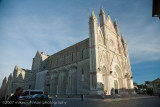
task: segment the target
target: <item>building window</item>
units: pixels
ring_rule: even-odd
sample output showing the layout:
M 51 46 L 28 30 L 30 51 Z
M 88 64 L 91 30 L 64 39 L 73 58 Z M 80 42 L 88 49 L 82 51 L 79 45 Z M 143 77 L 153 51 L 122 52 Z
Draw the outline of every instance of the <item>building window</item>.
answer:
M 29 85 L 29 89 L 31 89 L 31 85 Z
M 71 54 L 72 62 L 73 60 L 73 51 Z
M 63 57 L 63 62 L 65 65 L 65 54 Z
M 81 81 L 84 81 L 84 70 L 82 68 L 81 77 Z
M 58 57 L 56 60 L 56 64 L 58 65 Z
M 81 57 L 83 60 L 83 53 L 84 49 L 82 47 L 81 53 Z

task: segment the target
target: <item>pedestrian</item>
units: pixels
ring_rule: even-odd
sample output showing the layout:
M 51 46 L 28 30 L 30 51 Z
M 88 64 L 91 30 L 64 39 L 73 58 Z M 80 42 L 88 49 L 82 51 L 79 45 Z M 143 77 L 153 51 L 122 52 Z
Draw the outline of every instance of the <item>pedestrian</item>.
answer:
M 44 99 L 48 99 L 49 97 L 48 93 L 46 92 L 45 91 L 44 98 Z
M 107 91 L 105 89 L 104 91 L 104 95 L 106 95 Z
M 82 93 L 81 95 L 81 101 L 83 101 L 83 97 L 84 97 Z
M 13 104 L 9 104 L 10 107 L 20 107 L 20 104 L 18 104 L 19 102 L 19 96 L 21 96 L 23 91 L 23 88 L 19 87 L 16 89 L 16 90 L 15 94 L 9 98 L 9 101 L 13 101 Z
M 111 94 L 113 97 L 114 92 L 114 88 L 112 88 L 111 90 Z

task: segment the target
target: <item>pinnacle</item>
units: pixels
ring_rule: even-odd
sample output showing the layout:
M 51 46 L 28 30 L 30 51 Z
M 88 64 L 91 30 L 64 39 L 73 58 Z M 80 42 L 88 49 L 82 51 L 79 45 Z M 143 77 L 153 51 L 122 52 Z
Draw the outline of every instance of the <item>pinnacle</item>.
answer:
M 123 42 L 127 43 L 126 42 L 126 41 L 122 33 L 121 36 L 121 40 L 123 40 Z
M 6 77 L 2 80 L 5 81 L 7 80 L 7 77 Z
M 100 14 L 105 14 L 104 9 L 103 11 L 103 7 L 101 8 L 100 9 Z
M 37 53 L 40 54 L 40 52 L 41 51 L 37 50 Z
M 15 69 L 18 69 L 18 66 L 16 64 Z
M 92 11 L 91 16 L 94 17 L 95 17 L 94 11 L 92 7 Z
M 121 32 L 121 38 L 123 38 L 123 34 Z
M 12 73 L 10 73 L 9 77 L 11 78 L 12 77 Z
M 116 17 L 114 21 L 117 23 Z
M 114 21 L 114 25 L 118 25 L 116 19 Z

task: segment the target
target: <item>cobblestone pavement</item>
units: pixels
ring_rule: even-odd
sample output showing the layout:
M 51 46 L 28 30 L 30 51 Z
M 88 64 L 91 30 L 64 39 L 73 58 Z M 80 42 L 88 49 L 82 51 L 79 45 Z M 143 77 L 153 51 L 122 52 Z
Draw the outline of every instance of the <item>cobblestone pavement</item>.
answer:
M 117 98 L 113 99 L 115 98 L 107 99 L 97 99 L 85 98 L 84 101 L 81 101 L 80 98 L 63 98 L 53 99 L 53 102 L 55 102 L 55 104 L 51 106 L 54 107 L 160 107 L 160 97 L 154 96 L 147 96 L 143 97 L 138 97 L 122 98 Z

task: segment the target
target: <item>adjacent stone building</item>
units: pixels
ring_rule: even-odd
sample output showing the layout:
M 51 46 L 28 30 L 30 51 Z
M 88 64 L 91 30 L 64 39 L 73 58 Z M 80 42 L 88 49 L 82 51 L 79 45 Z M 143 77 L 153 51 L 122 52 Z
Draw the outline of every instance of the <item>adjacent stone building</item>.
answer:
M 160 78 L 156 78 L 158 79 L 153 80 L 151 83 L 153 90 L 153 94 L 156 95 L 160 95 Z
M 46 55 L 42 52 L 37 51 L 36 55 L 33 59 L 32 69 L 30 70 L 21 69 L 16 66 L 13 75 L 12 88 L 12 92 L 14 92 L 16 87 L 20 86 L 26 89 L 31 89 L 42 90 L 46 91 L 51 95 L 68 95 L 75 94 L 73 95 L 80 94 L 103 94 L 105 90 L 107 95 L 114 94 L 133 94 L 133 79 L 131 71 L 130 63 L 127 45 L 126 41 L 122 35 L 120 35 L 119 29 L 118 25 L 116 21 L 113 22 L 108 14 L 107 19 L 103 9 L 101 7 L 99 17 L 100 22 L 99 24 L 95 14 L 93 10 L 89 19 L 89 38 L 86 39 L 67 48 L 56 53 L 52 55 Z
M 17 87 L 23 87 L 23 89 L 34 89 L 35 81 L 35 74 L 32 70 L 28 70 L 20 68 L 16 65 L 13 72 L 12 86 L 11 91 L 13 94 L 15 92 Z
M 10 97 L 11 93 L 12 86 L 12 82 L 13 78 L 11 73 L 8 78 L 8 81 L 6 77 L 4 78 L 1 86 L 0 93 L 0 98 L 8 99 Z

